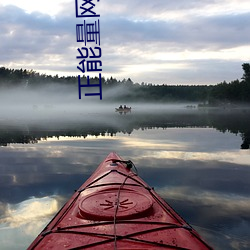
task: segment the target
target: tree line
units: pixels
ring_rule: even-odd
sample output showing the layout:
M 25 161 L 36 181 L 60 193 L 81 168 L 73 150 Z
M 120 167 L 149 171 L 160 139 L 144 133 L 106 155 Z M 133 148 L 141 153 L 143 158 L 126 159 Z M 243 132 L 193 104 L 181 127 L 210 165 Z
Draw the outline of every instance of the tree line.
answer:
M 224 81 L 215 85 L 170 85 L 166 84 L 160 85 L 155 85 L 151 83 L 134 83 L 131 78 L 120 80 L 112 77 L 108 78 L 102 78 L 102 84 L 103 90 L 108 92 L 109 90 L 117 88 L 118 89 L 117 94 L 113 95 L 112 100 L 128 101 L 154 101 L 163 102 L 180 101 L 201 102 L 207 105 L 219 105 L 231 103 L 250 103 L 250 64 L 247 63 L 242 64 L 243 74 L 242 78 L 228 82 Z M 34 88 L 49 85 L 54 83 L 77 86 L 78 82 L 78 76 L 59 77 L 58 75 L 53 76 L 39 73 L 33 70 L 19 69 L 11 69 L 3 67 L 0 67 L 0 87 L 15 87 Z M 94 84 L 99 82 L 99 78 L 95 77 L 89 80 Z M 87 82 L 87 77 L 82 75 L 81 82 Z
M 211 90 L 211 92 L 209 96 L 209 103 L 214 104 L 219 104 L 223 102 L 226 103 L 250 103 L 250 65 L 249 63 L 246 63 L 242 64 L 243 73 L 241 80 L 235 80 L 228 83 L 225 81 L 221 83 L 214 86 Z

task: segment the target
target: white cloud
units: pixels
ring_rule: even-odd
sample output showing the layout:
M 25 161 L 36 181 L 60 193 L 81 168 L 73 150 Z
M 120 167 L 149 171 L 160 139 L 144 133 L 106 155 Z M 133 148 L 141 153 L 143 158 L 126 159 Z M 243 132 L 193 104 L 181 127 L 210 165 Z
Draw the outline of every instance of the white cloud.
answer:
M 26 11 L 24 12 L 30 13 L 35 12 L 39 12 L 48 14 L 52 16 L 56 15 L 57 13 L 61 11 L 64 6 L 65 2 L 66 1 L 60 0 L 54 0 L 52 1 L 48 0 L 44 0 L 39 2 L 30 0 L 21 0 L 23 1 L 17 0 L 1 0 L 0 3 L 0 4 L 7 5 L 14 5 Z
M 245 52 L 249 50 L 250 30 L 248 23 L 250 22 L 249 1 L 243 0 L 240 4 L 233 0 L 227 1 L 223 0 L 217 1 L 167 1 L 159 0 L 142 2 L 137 0 L 119 1 L 109 0 L 96 3 L 97 12 L 100 13 L 102 58 L 103 66 L 103 76 L 108 77 L 113 76 L 121 79 L 130 77 L 137 82 L 198 84 L 210 83 L 214 84 L 224 80 L 229 81 L 242 77 L 241 64 L 250 60 L 249 56 Z M 80 20 L 75 17 L 74 2 L 60 0 L 51 2 L 45 1 L 38 4 L 31 1 L 0 0 L 0 7 L 0 37 L 1 41 L 0 48 L 0 64 L 6 67 L 33 69 L 42 73 L 65 75 L 78 75 L 77 47 L 82 45 L 76 42 L 75 26 Z

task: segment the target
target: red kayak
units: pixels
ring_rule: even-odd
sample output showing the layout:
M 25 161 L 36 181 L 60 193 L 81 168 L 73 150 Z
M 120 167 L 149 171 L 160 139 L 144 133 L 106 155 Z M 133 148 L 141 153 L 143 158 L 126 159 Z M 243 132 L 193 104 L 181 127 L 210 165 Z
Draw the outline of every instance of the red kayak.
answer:
M 125 250 L 142 249 L 140 250 L 153 249 L 212 249 L 188 223 L 182 218 L 149 186 L 136 173 L 134 165 L 131 161 L 124 161 L 115 153 L 110 153 L 104 161 L 99 166 L 93 174 L 76 192 L 32 243 L 28 249 L 101 249 L 105 250 L 110 249 L 120 249 Z

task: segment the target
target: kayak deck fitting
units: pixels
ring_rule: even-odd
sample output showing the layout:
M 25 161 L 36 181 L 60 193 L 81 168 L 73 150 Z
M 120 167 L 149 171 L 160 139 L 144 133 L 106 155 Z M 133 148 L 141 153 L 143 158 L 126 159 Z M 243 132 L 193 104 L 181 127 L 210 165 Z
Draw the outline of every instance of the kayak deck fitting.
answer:
M 117 249 L 128 250 L 139 249 L 143 250 L 164 249 L 212 249 L 188 223 L 175 212 L 171 206 L 167 203 L 149 186 L 137 175 L 137 171 L 134 165 L 131 161 L 125 161 L 115 153 L 110 153 L 91 176 L 74 194 L 71 198 L 37 237 L 28 249 L 102 249 Z M 136 171 L 131 171 L 134 167 Z

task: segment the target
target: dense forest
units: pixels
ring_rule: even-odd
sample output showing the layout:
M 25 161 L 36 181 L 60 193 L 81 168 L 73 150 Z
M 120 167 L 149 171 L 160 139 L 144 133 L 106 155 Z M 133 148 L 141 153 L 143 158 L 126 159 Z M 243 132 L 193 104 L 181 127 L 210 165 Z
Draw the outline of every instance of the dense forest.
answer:
M 103 91 L 107 93 L 112 89 L 117 89 L 118 91 L 108 100 L 121 100 L 159 102 L 186 101 L 203 103 L 200 105 L 208 105 L 213 106 L 244 103 L 245 104 L 250 104 L 250 64 L 247 63 L 242 64 L 243 74 L 241 80 L 234 80 L 228 83 L 225 81 L 216 85 L 194 85 L 190 86 L 182 85 L 169 85 L 165 84 L 161 85 L 155 85 L 151 83 L 135 83 L 129 78 L 121 81 L 111 77 L 106 79 L 102 77 L 102 83 Z M 33 70 L 19 69 L 9 69 L 4 67 L 0 67 L 0 87 L 11 88 L 16 87 L 31 88 L 35 88 L 48 85 L 55 83 L 75 86 L 77 89 L 78 81 L 77 76 L 60 77 L 57 75 L 53 76 L 39 73 Z M 91 84 L 99 83 L 99 79 L 97 77 L 90 79 Z M 87 82 L 85 75 L 81 79 L 81 83 Z M 105 100 L 105 93 L 102 98 Z

